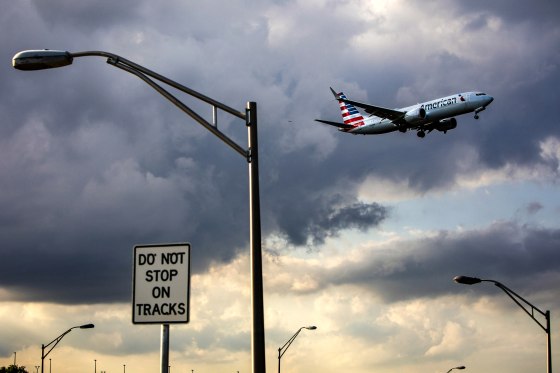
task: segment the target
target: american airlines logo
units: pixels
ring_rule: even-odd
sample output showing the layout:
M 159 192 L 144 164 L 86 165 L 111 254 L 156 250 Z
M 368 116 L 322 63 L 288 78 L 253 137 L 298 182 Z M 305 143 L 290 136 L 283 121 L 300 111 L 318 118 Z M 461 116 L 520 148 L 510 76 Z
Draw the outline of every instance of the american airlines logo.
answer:
M 420 106 L 426 110 L 430 110 L 455 104 L 457 103 L 457 98 L 455 97 L 451 97 L 453 98 L 446 98 L 436 101 L 431 102 L 426 104 L 423 104 Z M 464 101 L 464 99 L 461 95 L 461 101 Z

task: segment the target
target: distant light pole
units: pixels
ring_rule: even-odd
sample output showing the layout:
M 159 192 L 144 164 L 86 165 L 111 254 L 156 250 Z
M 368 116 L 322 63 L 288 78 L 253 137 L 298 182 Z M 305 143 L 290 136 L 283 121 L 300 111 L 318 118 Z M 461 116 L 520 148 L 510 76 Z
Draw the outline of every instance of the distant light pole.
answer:
M 466 369 L 466 367 L 464 366 L 457 366 L 459 367 L 455 367 L 450 369 L 445 373 L 448 373 L 455 369 L 460 370 Z
M 477 284 L 483 282 L 490 282 L 502 290 L 521 308 L 544 330 L 547 336 L 547 373 L 552 373 L 551 348 L 551 338 L 550 315 L 550 310 L 543 311 L 538 308 L 503 284 L 497 281 L 489 279 L 482 279 L 474 277 L 464 276 L 457 276 L 452 279 L 457 283 L 468 285 Z M 535 311 L 542 315 L 545 319 L 546 323 L 544 324 L 535 317 Z
M 14 352 L 14 366 L 17 366 L 16 362 L 16 358 L 17 354 L 18 353 Z
M 50 357 L 49 359 L 49 373 L 51 373 L 52 367 L 52 362 Z
M 74 329 L 78 328 L 83 329 L 87 329 L 94 328 L 94 324 L 83 324 L 85 325 L 75 326 L 69 329 L 53 340 L 46 345 L 42 344 L 41 363 L 41 373 L 45 372 L 44 371 L 44 360 L 47 355 L 51 352 L 62 339 L 63 337 Z M 49 347 L 51 344 L 52 346 L 45 354 L 45 349 Z
M 281 363 L 281 358 L 299 334 L 300 333 L 302 329 L 313 330 L 317 329 L 317 327 L 315 326 L 306 326 L 308 327 L 303 327 L 299 328 L 297 332 L 285 343 L 282 347 L 278 348 L 278 373 L 280 373 Z
M 244 113 L 230 107 L 159 74 L 117 55 L 101 51 L 89 51 L 73 53 L 57 50 L 31 50 L 17 53 L 12 60 L 13 67 L 20 70 L 37 70 L 60 67 L 70 65 L 76 57 L 97 56 L 107 58 L 107 63 L 135 75 L 208 130 L 245 158 L 249 165 L 250 237 L 252 325 L 251 334 L 252 373 L 266 373 L 265 349 L 262 256 L 260 205 L 260 195 L 258 161 L 257 102 L 248 102 Z M 218 109 L 244 120 L 248 131 L 248 149 L 243 148 L 218 129 L 217 122 L 217 113 Z M 210 123 L 203 118 L 153 80 L 164 83 L 212 106 L 214 117 L 214 123 Z
M 36 370 L 37 373 L 38 373 L 38 371 L 40 367 L 41 366 L 35 366 Z
M 96 359 L 94 359 L 94 373 L 98 372 L 96 370 Z

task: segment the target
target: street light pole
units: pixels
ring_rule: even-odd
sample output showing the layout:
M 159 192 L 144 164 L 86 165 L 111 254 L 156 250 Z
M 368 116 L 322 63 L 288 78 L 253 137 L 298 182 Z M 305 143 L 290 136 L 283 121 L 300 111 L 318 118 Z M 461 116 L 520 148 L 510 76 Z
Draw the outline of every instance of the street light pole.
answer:
M 285 343 L 282 347 L 278 348 L 278 373 L 280 373 L 281 363 L 281 358 L 299 334 L 300 333 L 302 329 L 313 330 L 317 329 L 317 327 L 315 326 L 309 326 L 307 327 L 300 327 L 296 333 Z
M 252 373 L 266 373 L 265 351 L 264 312 L 262 266 L 262 252 L 260 210 L 260 201 L 258 159 L 257 106 L 256 102 L 247 102 L 245 114 L 135 63 L 117 55 L 101 51 L 88 51 L 73 53 L 67 51 L 51 50 L 31 50 L 17 53 L 12 60 L 13 67 L 20 70 L 36 70 L 61 67 L 72 64 L 74 57 L 98 56 L 107 58 L 107 63 L 135 75 L 208 130 L 246 159 L 249 165 L 250 226 L 251 295 L 252 317 L 251 349 L 252 353 Z M 248 131 L 248 149 L 243 148 L 217 128 L 217 108 L 232 115 L 245 120 Z M 214 123 L 210 123 L 203 118 L 153 80 L 161 82 L 198 99 L 212 106 L 214 117 Z
M 252 373 L 265 373 L 266 366 L 265 353 L 264 314 L 262 268 L 261 228 L 260 207 L 260 198 L 258 158 L 257 108 L 256 102 L 248 102 L 246 110 L 246 124 L 248 131 L 248 150 L 247 159 L 249 164 L 250 233 L 251 281 L 252 295 L 251 299 L 252 307 L 252 349 L 253 353 L 252 368 Z
M 547 373 L 552 373 L 551 348 L 551 338 L 550 315 L 550 310 L 543 311 L 538 308 L 515 292 L 503 284 L 497 281 L 489 279 L 482 279 L 474 277 L 464 276 L 457 276 L 452 279 L 457 283 L 468 285 L 477 284 L 483 282 L 488 282 L 492 283 L 506 293 L 518 306 L 524 310 L 527 315 L 534 321 L 545 331 L 547 338 Z M 540 314 L 545 318 L 545 324 L 535 317 L 535 311 Z
M 83 324 L 85 325 L 75 326 L 69 329 L 53 340 L 46 345 L 42 344 L 41 363 L 41 373 L 44 373 L 44 360 L 47 355 L 53 350 L 62 339 L 63 337 L 74 329 L 78 328 L 83 329 L 87 329 L 94 328 L 94 324 Z M 49 350 L 45 353 L 45 349 L 52 345 Z

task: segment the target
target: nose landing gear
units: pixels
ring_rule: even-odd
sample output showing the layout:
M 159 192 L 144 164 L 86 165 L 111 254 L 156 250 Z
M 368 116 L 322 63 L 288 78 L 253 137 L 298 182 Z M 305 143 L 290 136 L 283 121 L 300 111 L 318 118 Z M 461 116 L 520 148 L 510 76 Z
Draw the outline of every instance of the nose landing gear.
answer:
M 485 110 L 487 108 L 484 106 L 482 107 L 478 107 L 480 108 L 475 109 L 474 114 L 475 112 L 474 119 L 479 119 L 479 117 L 478 113 L 480 113 L 480 112 Z

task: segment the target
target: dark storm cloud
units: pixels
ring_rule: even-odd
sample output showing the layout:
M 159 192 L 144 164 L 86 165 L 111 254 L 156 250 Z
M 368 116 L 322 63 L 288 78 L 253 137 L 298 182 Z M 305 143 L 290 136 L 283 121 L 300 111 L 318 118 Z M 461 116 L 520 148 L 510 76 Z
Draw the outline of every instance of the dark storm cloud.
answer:
M 54 299 L 61 303 L 116 302 L 130 298 L 130 258 L 132 245 L 142 243 L 190 241 L 193 245 L 193 270 L 202 272 L 212 261 L 227 262 L 247 243 L 248 227 L 246 161 L 200 131 L 184 124 L 174 125 L 176 121 L 185 122 L 178 114 L 168 114 L 158 105 L 139 106 L 129 97 L 116 106 L 111 98 L 114 89 L 101 78 L 83 92 L 75 90 L 76 83 L 69 81 L 69 93 L 36 98 L 41 114 L 26 116 L 5 141 L 2 173 L 11 177 L 3 179 L 4 190 L 13 192 L 3 195 L 3 208 L 0 218 L 5 223 L 0 231 L 4 239 L 3 260 L 12 264 L 2 275 L 2 282 L 16 300 L 45 301 Z M 297 199 L 283 193 L 277 195 L 283 206 L 274 201 L 272 210 L 263 209 L 264 219 L 273 222 L 273 228 L 264 227 L 265 234 L 277 230 L 295 244 L 316 244 L 346 228 L 368 229 L 385 219 L 386 211 L 382 206 L 357 202 L 353 197 L 337 195 L 318 198 L 312 193 L 305 193 L 302 185 L 293 185 Z M 97 100 L 98 88 L 109 94 Z M 30 79 L 24 87 L 32 92 Z M 129 112 L 128 105 L 139 110 Z M 120 84 L 133 84 L 123 79 Z M 87 77 L 75 77 L 84 82 Z
M 280 233 L 284 233 L 289 243 L 296 245 L 306 245 L 313 246 L 323 244 L 326 238 L 337 236 L 340 231 L 347 229 L 356 229 L 364 231 L 377 226 L 388 217 L 388 209 L 376 203 L 368 204 L 360 202 L 346 202 L 339 194 L 325 199 L 317 198 L 302 198 L 298 196 L 291 203 L 287 203 L 282 207 L 273 209 L 279 212 L 277 222 Z
M 543 61 L 539 79 L 510 82 L 516 89 L 500 84 L 505 60 L 481 67 L 453 53 L 435 48 L 429 58 L 410 61 L 409 55 L 401 56 L 398 44 L 387 62 L 372 44 L 373 56 L 354 49 L 349 41 L 367 31 L 368 22 L 347 22 L 349 14 L 335 12 L 345 5 L 303 9 L 296 18 L 302 20 L 296 29 L 280 22 L 287 30 L 274 33 L 275 21 L 296 3 L 286 2 L 272 5 L 264 3 L 167 3 L 166 7 L 146 2 L 74 2 L 57 0 L 10 2 L 0 16 L 4 30 L 17 31 L 0 33 L 2 62 L 0 165 L 1 178 L 0 221 L 1 262 L 10 264 L 0 276 L 0 284 L 19 299 L 72 303 L 125 301 L 129 299 L 132 246 L 139 243 L 191 241 L 194 272 L 204 271 L 211 262 L 227 262 L 248 244 L 248 202 L 246 162 L 175 109 L 136 78 L 108 66 L 100 59 L 81 59 L 65 69 L 25 73 L 11 69 L 8 62 L 17 50 L 37 48 L 94 49 L 114 51 L 156 70 L 235 107 L 243 107 L 245 98 L 258 101 L 261 150 L 261 186 L 263 233 L 282 235 L 295 245 L 316 245 L 346 229 L 368 230 L 388 219 L 388 208 L 375 203 L 366 204 L 356 199 L 355 186 L 371 175 L 394 181 L 406 179 L 413 190 L 424 192 L 453 185 L 463 155 L 457 150 L 472 146 L 480 155 L 481 166 L 498 168 L 509 162 L 530 165 L 540 161 L 539 142 L 548 136 L 559 136 L 557 118 L 558 55 L 553 32 L 544 39 L 550 48 L 536 49 L 533 59 Z M 478 123 L 469 118 L 459 118 L 459 128 L 446 135 L 435 133 L 420 142 L 413 133 L 366 137 L 349 136 L 314 125 L 314 117 L 340 117 L 328 87 L 337 84 L 355 87 L 371 101 L 386 106 L 398 106 L 394 98 L 399 89 L 416 79 L 431 81 L 419 100 L 466 89 L 465 80 L 497 97 Z M 482 4 L 462 11 L 474 13 L 464 30 L 490 34 L 489 16 L 503 17 L 495 5 Z M 223 120 L 219 126 L 244 144 L 246 140 L 245 125 Z M 508 12 L 505 23 L 520 15 Z M 521 48 L 533 35 L 518 42 Z M 296 31 L 307 38 L 291 37 Z M 407 268 L 415 269 L 413 261 L 406 263 Z M 398 297 L 388 290 L 387 298 Z M 254 12 L 244 11 L 249 4 Z
M 342 263 L 343 272 L 338 268 L 324 278 L 339 284 L 354 284 L 370 289 L 390 302 L 419 298 L 466 293 L 470 290 L 452 282 L 452 278 L 457 275 L 464 275 L 497 280 L 527 294 L 537 291 L 554 291 L 556 284 L 554 283 L 560 276 L 560 255 L 557 249 L 560 242 L 560 230 L 525 226 L 514 223 L 496 223 L 485 229 L 457 233 L 441 232 L 435 237 L 416 241 L 400 242 L 384 249 L 372 251 L 362 263 Z
M 195 161 L 187 159 L 177 159 L 176 166 L 166 178 L 155 175 L 132 160 L 115 161 L 97 175 L 93 166 L 87 171 L 72 163 L 58 163 L 58 151 L 49 151 L 36 159 L 26 162 L 16 162 L 20 167 L 1 170 L 12 177 L 3 180 L 3 189 L 10 190 L 20 189 L 1 198 L 4 208 L 0 214 L 3 222 L 0 233 L 4 240 L 2 254 L 4 262 L 10 264 L 2 274 L 2 282 L 19 300 L 44 300 L 55 299 L 59 302 L 70 303 L 123 301 L 130 297 L 131 255 L 132 245 L 144 243 L 191 241 L 196 251 L 193 255 L 193 265 L 195 272 L 202 270 L 212 261 L 229 261 L 248 236 L 244 178 L 226 173 L 214 173 L 215 166 L 208 164 L 201 166 Z M 217 185 L 227 185 L 230 193 L 241 196 L 239 202 L 230 202 L 227 196 L 222 195 Z M 30 177 L 30 173 L 42 177 L 39 181 Z M 81 159 L 82 166 L 94 161 Z M 28 168 L 28 172 L 17 172 L 19 168 Z M 237 159 L 240 166 L 245 160 Z M 246 171 L 242 166 L 238 171 Z M 237 170 L 233 164 L 231 170 Z
M 26 73 L 14 70 L 9 65 L 10 57 L 19 49 L 58 46 L 72 50 L 75 45 L 82 48 L 105 43 L 98 38 L 92 43 L 90 31 L 107 31 L 131 21 L 136 12 L 135 7 L 125 2 L 110 7 L 108 3 L 76 4 L 57 1 L 41 3 L 22 2 L 25 12 L 15 4 L 2 17 L 6 26 L 18 23 L 28 25 L 16 39 L 8 39 L 3 32 L 2 42 L 14 48 L 2 48 L 1 73 L 3 77 L 2 101 L 1 180 L 0 235 L 3 239 L 1 254 L 3 263 L 9 263 L 0 280 L 12 299 L 69 303 L 86 303 L 126 301 L 130 298 L 132 245 L 146 243 L 190 241 L 194 248 L 193 267 L 195 272 L 203 271 L 212 261 L 229 261 L 248 241 L 248 202 L 246 161 L 219 143 L 139 80 L 107 65 L 99 58 L 75 60 L 74 64 L 63 69 Z M 71 43 L 58 33 L 62 28 L 77 30 Z M 230 121 L 222 118 L 220 124 L 225 128 Z M 230 132 L 236 139 L 240 137 L 235 130 Z M 245 131 L 242 121 L 237 127 Z

